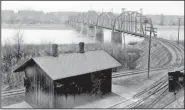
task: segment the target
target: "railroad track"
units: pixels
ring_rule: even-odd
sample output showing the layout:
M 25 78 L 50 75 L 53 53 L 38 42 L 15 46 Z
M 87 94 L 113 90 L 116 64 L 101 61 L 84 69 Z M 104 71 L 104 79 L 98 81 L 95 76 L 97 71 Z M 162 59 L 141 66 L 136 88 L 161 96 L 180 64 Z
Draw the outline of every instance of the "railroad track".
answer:
M 166 92 L 167 88 L 166 88 L 168 84 L 167 83 L 167 77 L 165 76 L 161 78 L 160 81 L 157 81 L 152 85 L 150 87 L 143 90 L 133 96 L 133 97 L 123 101 L 111 106 L 111 107 L 108 108 L 135 108 L 141 104 L 142 102 L 146 100 L 154 94 L 158 93 L 159 92 L 164 89 L 165 89 Z
M 110 107 L 111 108 L 140 108 L 138 107 L 145 108 L 150 108 L 154 105 L 166 95 L 167 92 L 168 94 L 168 78 L 169 77 L 165 76 L 160 79 L 161 80 L 156 81 L 156 83 L 150 87 L 138 93 L 131 98 L 118 103 Z M 151 71 L 155 71 L 159 70 L 170 69 L 170 70 L 172 69 L 180 71 L 184 71 L 184 48 L 175 44 L 172 43 L 172 42 L 162 39 L 163 40 L 159 39 L 163 42 L 173 50 L 176 54 L 175 64 L 160 68 L 155 68 L 151 69 Z M 114 74 L 112 77 L 114 78 L 131 75 L 143 73 L 148 71 L 146 70 L 135 70 L 137 71 L 132 71 L 121 73 Z M 148 99 L 155 94 L 157 94 L 157 95 L 149 104 L 145 105 L 141 104 Z M 173 102 L 170 102 L 170 103 L 163 107 L 163 108 L 167 106 Z
M 160 70 L 169 69 L 176 68 L 178 64 L 178 67 L 180 67 L 184 66 L 184 51 L 183 47 L 179 46 L 175 44 L 171 44 L 173 43 L 169 41 L 164 39 L 158 38 L 159 41 L 165 42 L 165 44 L 166 44 L 173 49 L 173 50 L 176 54 L 177 59 L 176 57 L 176 59 L 177 63 L 172 65 L 166 65 L 168 66 L 163 65 L 163 67 L 153 68 L 150 69 L 150 71 L 156 71 Z M 141 70 L 136 70 L 128 71 L 120 73 L 116 73 L 112 75 L 112 78 L 116 78 L 124 76 L 135 75 L 144 73 L 148 71 L 147 69 L 143 69 Z M 182 71 L 183 69 L 183 68 L 181 69 L 176 69 Z
M 15 89 L 17 90 L 4 91 L 1 92 L 1 97 L 4 98 L 14 96 L 16 95 L 25 93 L 25 89 Z
M 157 40 L 159 39 L 153 38 L 152 39 L 152 45 L 156 45 L 155 47 L 151 48 L 151 57 L 150 55 L 151 59 L 151 67 L 157 67 L 155 68 L 163 67 L 164 64 L 169 62 L 171 60 L 167 60 L 167 58 L 165 58 L 170 56 L 168 55 L 170 55 L 168 50 L 164 47 L 164 45 L 160 43 L 161 42 Z M 138 66 L 142 68 L 147 68 L 148 61 L 147 63 L 148 55 L 148 46 L 146 45 L 149 45 L 148 42 L 147 40 L 145 43 L 146 44 L 141 46 L 145 48 L 141 49 L 143 50 L 143 54 L 141 58 L 137 61 L 141 66 Z
M 180 71 L 184 71 L 184 52 L 184 48 L 178 45 L 173 42 L 166 40 L 162 39 L 163 42 L 165 42 L 165 44 L 169 45 L 172 49 L 173 47 L 174 52 L 175 51 L 177 59 L 176 57 L 176 60 L 177 62 L 175 66 L 179 68 L 175 69 L 176 70 Z M 160 94 L 147 106 L 144 108 L 151 108 L 159 101 L 164 97 L 166 92 L 167 92 L 169 91 L 164 91 Z M 176 100 L 173 100 L 173 101 L 169 103 L 162 107 L 163 108 L 164 108 L 174 102 Z M 182 66 L 183 68 L 181 68 Z
M 179 64 L 179 68 L 181 66 L 184 66 L 184 61 L 183 63 L 184 59 L 184 51 L 182 47 L 178 45 L 173 42 L 166 40 L 162 39 L 162 42 L 166 42 L 164 43 L 171 47 L 174 51 L 176 55 L 177 59 L 176 57 L 176 62 L 178 66 Z
M 160 94 L 160 96 L 168 91 L 168 84 L 166 82 L 165 80 L 165 82 L 154 88 L 154 90 L 148 94 L 144 95 L 144 97 L 136 102 L 129 104 L 131 105 L 126 106 L 126 108 L 141 108 L 139 107 L 141 103 L 148 99 L 153 95 L 156 94 Z M 143 107 L 144 106 L 140 107 L 143 108 Z M 155 99 L 157 99 L 156 97 Z
M 114 73 L 112 76 L 112 78 L 116 78 L 125 76 L 134 75 L 140 74 L 144 73 L 148 71 L 148 69 L 144 69 L 142 70 L 138 70 L 128 71 L 120 73 Z M 150 71 L 155 71 L 167 69 L 170 69 L 175 66 L 173 65 L 170 66 L 157 68 L 151 68 Z

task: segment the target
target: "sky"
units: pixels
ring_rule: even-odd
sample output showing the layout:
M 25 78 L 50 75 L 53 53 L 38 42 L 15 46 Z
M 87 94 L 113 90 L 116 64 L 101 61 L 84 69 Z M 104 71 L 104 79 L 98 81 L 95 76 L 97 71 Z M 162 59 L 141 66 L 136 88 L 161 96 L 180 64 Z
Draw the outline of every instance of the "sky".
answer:
M 104 12 L 111 11 L 112 8 L 114 13 L 121 13 L 121 8 L 125 8 L 128 11 L 139 11 L 141 7 L 143 11 L 143 14 L 153 14 L 153 15 L 157 14 L 172 15 L 184 15 L 184 1 L 2 1 L 1 4 L 1 9 L 4 10 L 15 10 L 13 11 L 21 10 L 25 10 L 23 9 L 30 10 L 35 10 L 47 12 L 60 11 L 68 11 L 85 12 L 89 10 L 101 11 L 101 13 L 103 9 Z

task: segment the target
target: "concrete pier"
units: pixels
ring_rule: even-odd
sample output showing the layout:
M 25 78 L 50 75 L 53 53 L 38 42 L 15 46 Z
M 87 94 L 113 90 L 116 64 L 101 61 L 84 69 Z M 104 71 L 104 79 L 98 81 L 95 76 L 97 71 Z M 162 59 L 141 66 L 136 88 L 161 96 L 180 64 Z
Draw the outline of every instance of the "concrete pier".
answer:
M 96 27 L 96 35 L 95 40 L 99 42 L 104 42 L 104 36 L 103 29 L 99 27 Z
M 111 34 L 111 43 L 118 44 L 122 44 L 122 34 L 123 33 L 119 32 L 112 31 Z
M 81 26 L 81 30 L 82 34 L 87 34 L 88 28 L 87 30 L 88 26 L 89 25 L 82 24 Z
M 88 36 L 91 37 L 95 37 L 96 35 L 96 27 L 94 26 L 89 26 L 88 29 Z
M 76 30 L 80 32 L 81 30 L 81 24 L 80 23 L 76 23 Z

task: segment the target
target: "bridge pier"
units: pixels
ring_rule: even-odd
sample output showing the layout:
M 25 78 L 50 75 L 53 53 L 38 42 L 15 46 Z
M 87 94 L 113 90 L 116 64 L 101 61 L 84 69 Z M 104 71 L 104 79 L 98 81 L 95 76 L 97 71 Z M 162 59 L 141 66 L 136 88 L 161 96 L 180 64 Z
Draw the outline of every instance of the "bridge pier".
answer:
M 80 23 L 76 23 L 76 29 L 77 31 L 81 31 L 81 24 Z
M 112 31 L 111 34 L 111 43 L 118 44 L 122 44 L 122 32 L 118 32 Z
M 73 22 L 72 24 L 73 25 L 71 26 L 75 28 L 75 24 L 77 23 Z
M 71 26 L 71 21 L 68 21 L 68 25 Z
M 81 24 L 81 30 L 82 34 L 87 34 L 88 28 L 87 30 L 88 26 L 89 25 Z
M 84 25 L 83 24 L 79 24 L 80 33 L 83 33 L 83 29 Z
M 88 36 L 93 37 L 97 36 L 96 35 L 96 27 L 94 26 L 88 26 L 88 33 L 87 31 Z
M 72 22 L 69 22 L 69 24 L 72 28 Z
M 104 36 L 103 29 L 99 27 L 95 27 L 95 33 L 96 37 L 95 35 L 95 40 L 99 42 L 104 42 Z
M 74 26 L 75 30 L 77 26 L 77 23 L 75 23 Z

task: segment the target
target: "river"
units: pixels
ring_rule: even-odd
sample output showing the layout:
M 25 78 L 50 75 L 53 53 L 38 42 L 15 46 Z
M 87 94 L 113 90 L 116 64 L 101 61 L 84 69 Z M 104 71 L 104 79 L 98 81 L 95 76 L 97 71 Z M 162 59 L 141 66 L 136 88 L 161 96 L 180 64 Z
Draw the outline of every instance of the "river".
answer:
M 23 36 L 24 43 L 29 44 L 39 44 L 50 43 L 65 44 L 78 43 L 82 41 L 86 43 L 94 43 L 95 41 L 93 37 L 89 37 L 73 29 L 57 30 L 52 30 L 34 29 L 21 29 L 20 32 Z M 158 26 L 158 36 L 164 38 L 171 40 L 176 40 L 177 38 L 177 27 L 173 26 L 161 26 L 163 27 Z M 5 42 L 13 43 L 13 36 L 19 31 L 16 29 L 8 29 L 2 28 L 1 31 L 2 40 L 2 44 L 5 44 Z M 125 39 L 126 44 L 127 44 L 132 41 L 141 41 L 144 39 L 142 38 L 141 38 L 129 35 L 124 35 L 126 36 Z M 110 43 L 111 41 L 111 31 L 109 30 L 104 30 L 104 42 Z M 180 32 L 180 40 L 184 40 L 184 27 L 181 27 Z

